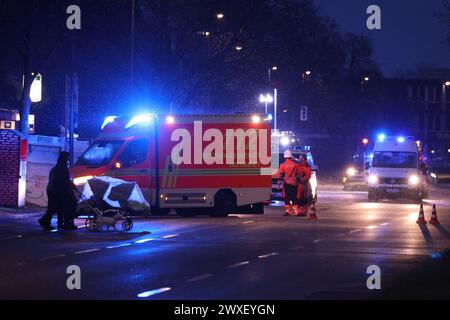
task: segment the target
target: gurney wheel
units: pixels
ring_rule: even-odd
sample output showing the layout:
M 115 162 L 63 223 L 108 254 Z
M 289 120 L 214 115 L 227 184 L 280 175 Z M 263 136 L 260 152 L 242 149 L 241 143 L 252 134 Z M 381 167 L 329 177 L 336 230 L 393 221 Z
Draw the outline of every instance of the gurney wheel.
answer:
M 128 231 L 132 229 L 133 227 L 133 223 L 131 219 L 125 219 L 122 224 L 122 227 L 124 231 Z

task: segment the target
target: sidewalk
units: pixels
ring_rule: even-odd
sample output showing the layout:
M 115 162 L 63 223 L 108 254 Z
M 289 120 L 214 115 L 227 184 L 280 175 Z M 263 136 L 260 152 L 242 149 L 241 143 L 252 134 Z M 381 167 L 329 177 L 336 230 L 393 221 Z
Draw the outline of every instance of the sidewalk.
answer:
M 0 220 L 11 219 L 24 219 L 33 218 L 37 217 L 42 216 L 46 208 L 41 207 L 30 204 L 28 204 L 24 207 L 20 208 L 10 208 L 0 207 Z

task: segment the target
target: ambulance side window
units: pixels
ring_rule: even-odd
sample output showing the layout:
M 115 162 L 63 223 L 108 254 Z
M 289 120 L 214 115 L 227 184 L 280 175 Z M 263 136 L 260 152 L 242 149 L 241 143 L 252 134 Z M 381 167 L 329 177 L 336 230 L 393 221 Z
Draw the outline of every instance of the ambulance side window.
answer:
M 141 163 L 145 161 L 147 157 L 148 143 L 148 139 L 141 139 L 130 142 L 125 149 L 120 155 L 118 159 L 121 165 L 121 168 L 125 168 L 133 166 Z

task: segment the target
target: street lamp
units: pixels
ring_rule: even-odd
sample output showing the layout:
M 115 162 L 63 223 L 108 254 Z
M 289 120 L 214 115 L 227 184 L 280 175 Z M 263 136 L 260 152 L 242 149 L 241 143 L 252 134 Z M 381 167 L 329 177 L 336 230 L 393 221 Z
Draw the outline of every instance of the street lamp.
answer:
M 263 95 L 265 94 L 261 94 L 259 98 L 260 103 L 264 103 L 265 105 L 265 114 L 269 113 L 268 112 L 268 103 L 272 103 L 273 101 L 273 97 L 269 94 Z
M 224 18 L 224 14 L 221 12 L 220 12 L 216 14 L 216 18 L 219 20 L 223 19 Z
M 361 91 L 364 91 L 364 84 L 368 82 L 369 82 L 370 79 L 369 76 L 364 76 L 361 81 Z
M 235 50 L 239 51 L 243 49 L 243 47 L 239 45 L 236 45 Z
M 304 83 L 305 81 L 305 80 L 311 76 L 312 72 L 312 71 L 308 69 L 309 70 L 305 70 L 302 74 L 302 79 Z

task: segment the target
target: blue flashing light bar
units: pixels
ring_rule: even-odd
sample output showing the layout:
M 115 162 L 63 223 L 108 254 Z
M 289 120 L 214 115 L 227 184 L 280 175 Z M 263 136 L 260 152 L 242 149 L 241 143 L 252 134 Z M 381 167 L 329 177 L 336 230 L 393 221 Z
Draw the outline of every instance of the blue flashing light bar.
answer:
M 125 129 L 128 129 L 138 124 L 147 123 L 151 122 L 155 119 L 156 115 L 154 114 L 144 114 L 133 117 L 125 126 Z

